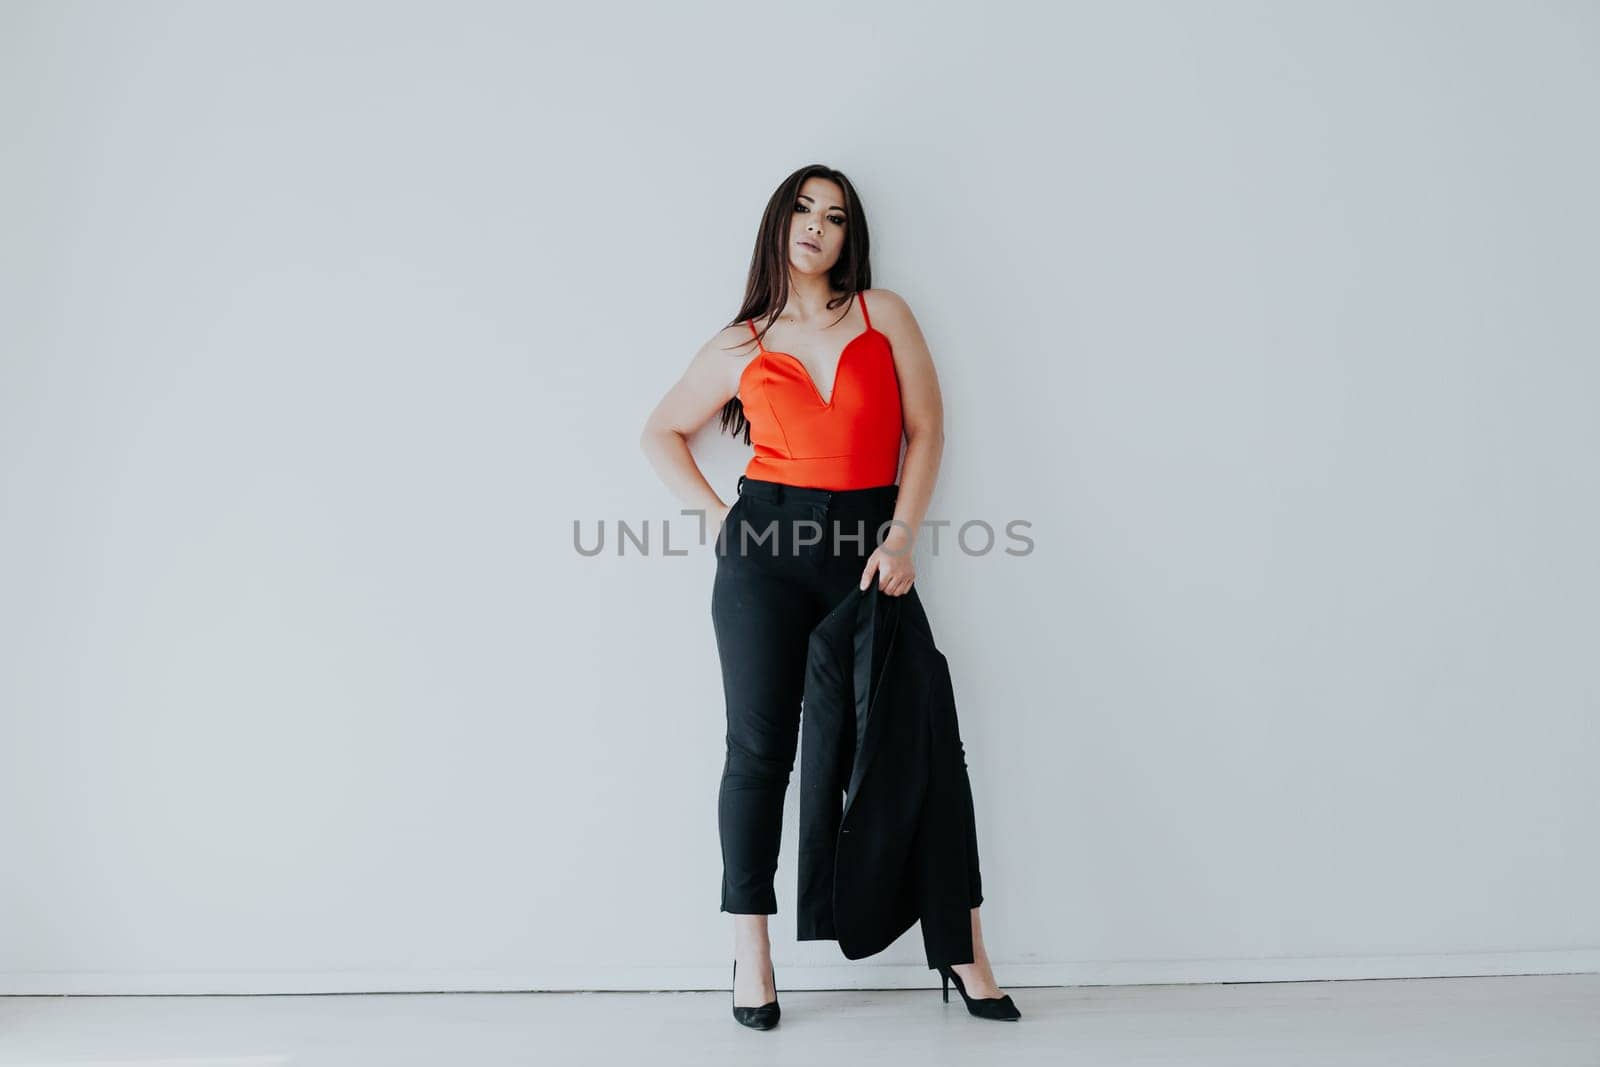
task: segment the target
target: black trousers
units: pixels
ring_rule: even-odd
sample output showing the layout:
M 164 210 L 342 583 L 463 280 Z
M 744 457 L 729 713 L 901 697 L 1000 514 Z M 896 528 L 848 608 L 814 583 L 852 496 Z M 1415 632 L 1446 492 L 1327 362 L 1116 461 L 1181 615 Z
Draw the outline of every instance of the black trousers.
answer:
M 727 714 L 726 754 L 719 792 L 718 813 L 723 866 L 720 910 L 740 914 L 773 914 L 777 911 L 774 887 L 785 797 L 796 755 L 810 631 L 859 581 L 867 558 L 889 531 L 898 492 L 897 484 L 854 490 L 815 489 L 740 477 L 738 496 L 718 533 L 711 609 L 723 679 Z

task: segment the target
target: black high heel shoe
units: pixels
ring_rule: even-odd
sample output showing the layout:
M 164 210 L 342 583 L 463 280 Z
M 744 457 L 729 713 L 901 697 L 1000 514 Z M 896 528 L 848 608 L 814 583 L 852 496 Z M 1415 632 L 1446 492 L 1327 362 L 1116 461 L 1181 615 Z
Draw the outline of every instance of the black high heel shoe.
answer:
M 772 1029 L 778 1023 L 781 1012 L 778 999 L 775 999 L 765 1004 L 753 1007 L 733 1005 L 732 1012 L 735 1019 L 742 1024 L 749 1027 L 762 1030 Z M 735 959 L 732 971 L 736 982 L 737 962 Z M 775 964 L 772 973 L 775 988 Z
M 1009 994 L 996 998 L 973 998 L 969 997 L 960 976 L 949 967 L 941 964 L 937 967 L 943 978 L 943 999 L 947 1004 L 950 979 L 954 979 L 957 988 L 970 1014 L 981 1018 L 1008 1021 L 1019 1020 L 1020 1014 Z

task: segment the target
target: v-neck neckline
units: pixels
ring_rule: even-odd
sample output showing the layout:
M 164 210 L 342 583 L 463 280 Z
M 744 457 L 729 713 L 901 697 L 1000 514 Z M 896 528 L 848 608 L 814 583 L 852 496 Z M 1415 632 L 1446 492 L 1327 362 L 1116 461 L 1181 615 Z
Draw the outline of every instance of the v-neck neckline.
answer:
M 783 356 L 793 361 L 804 377 L 824 409 L 831 409 L 839 386 L 839 377 L 842 371 L 844 359 L 854 345 L 873 332 L 874 328 L 869 325 L 845 344 L 834 362 L 835 368 L 829 396 L 824 398 L 808 368 L 799 358 L 787 352 L 762 348 L 761 355 Z

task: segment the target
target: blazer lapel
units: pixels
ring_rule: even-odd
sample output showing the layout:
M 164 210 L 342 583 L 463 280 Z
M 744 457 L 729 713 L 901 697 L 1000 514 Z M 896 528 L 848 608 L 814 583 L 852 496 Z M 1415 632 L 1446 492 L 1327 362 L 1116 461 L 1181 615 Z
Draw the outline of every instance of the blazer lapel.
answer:
M 841 822 L 847 819 L 861 783 L 877 752 L 882 733 L 881 715 L 877 715 L 884 666 L 894 645 L 898 630 L 899 614 L 896 598 L 881 595 L 875 575 L 867 591 L 862 592 L 856 606 L 854 634 L 853 686 L 856 724 L 856 752 L 841 815 Z

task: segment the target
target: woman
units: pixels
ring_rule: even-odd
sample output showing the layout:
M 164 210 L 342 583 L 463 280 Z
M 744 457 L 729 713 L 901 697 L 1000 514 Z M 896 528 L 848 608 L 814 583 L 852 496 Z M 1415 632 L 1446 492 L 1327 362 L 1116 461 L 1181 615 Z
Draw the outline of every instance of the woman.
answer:
M 809 632 L 854 582 L 895 597 L 907 592 L 915 577 L 911 550 L 931 497 L 942 452 L 942 403 L 934 366 L 919 327 L 906 303 L 890 290 L 870 288 L 868 227 L 856 192 L 844 174 L 820 164 L 800 168 L 780 185 L 765 209 L 740 314 L 702 347 L 647 420 L 640 444 L 670 490 L 689 507 L 700 506 L 719 520 L 712 610 L 726 697 L 727 752 L 719 795 L 719 829 L 723 856 L 722 909 L 734 916 L 733 1014 L 743 1024 L 766 1030 L 779 1019 L 766 916 L 777 912 L 773 887 L 785 794 L 795 756 Z M 723 504 L 696 465 L 686 439 L 720 409 L 721 427 L 755 444 L 734 505 Z M 982 942 L 978 907 L 971 908 L 973 959 L 939 966 L 976 1016 L 1015 1019 L 1016 1008 L 997 986 Z M 728 522 L 736 508 L 745 516 L 737 525 Z

